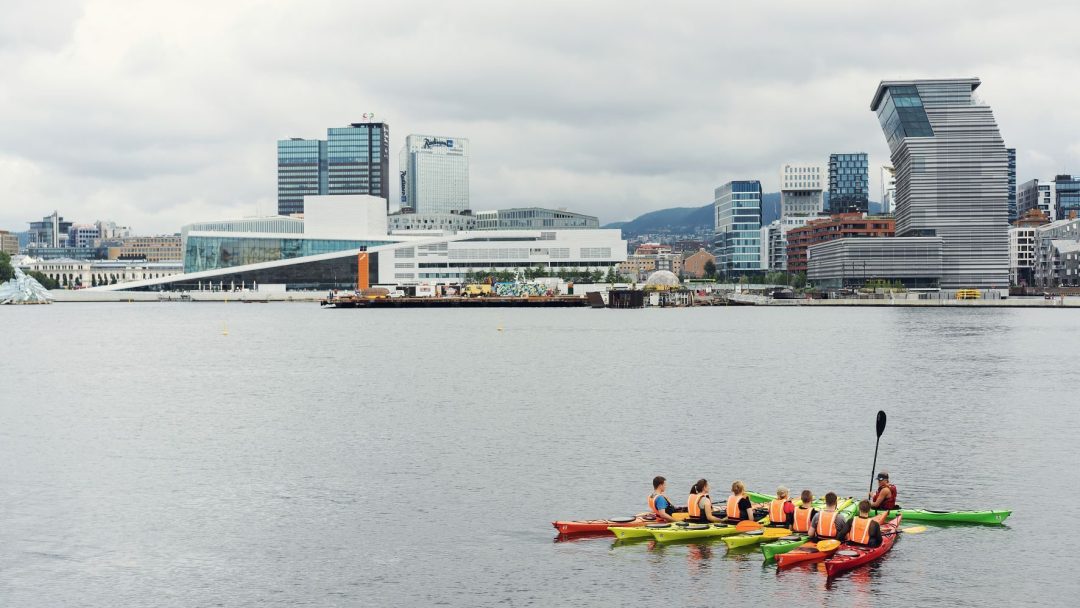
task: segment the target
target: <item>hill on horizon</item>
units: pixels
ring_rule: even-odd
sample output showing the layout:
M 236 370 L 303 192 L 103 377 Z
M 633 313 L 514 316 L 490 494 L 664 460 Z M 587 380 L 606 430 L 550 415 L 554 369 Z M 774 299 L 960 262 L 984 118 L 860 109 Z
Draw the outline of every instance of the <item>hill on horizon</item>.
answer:
M 606 223 L 603 228 L 622 228 L 624 238 L 656 233 L 689 234 L 714 231 L 713 204 L 709 203 L 698 207 L 672 207 L 645 213 L 632 220 Z M 762 194 L 762 222 L 765 226 L 780 217 L 780 192 Z M 880 213 L 881 207 L 879 202 L 869 201 L 869 213 Z

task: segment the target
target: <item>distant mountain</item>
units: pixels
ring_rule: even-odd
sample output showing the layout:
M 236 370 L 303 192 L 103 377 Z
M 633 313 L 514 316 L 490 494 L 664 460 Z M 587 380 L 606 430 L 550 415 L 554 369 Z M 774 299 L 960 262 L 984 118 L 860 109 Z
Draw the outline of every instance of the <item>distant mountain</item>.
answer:
M 622 229 L 624 237 L 629 238 L 645 234 L 667 233 L 678 234 L 691 234 L 701 232 L 710 232 L 715 229 L 713 204 L 709 203 L 700 207 L 676 207 L 663 209 L 646 213 L 630 221 L 622 221 L 605 224 L 603 228 L 617 228 Z M 780 192 L 762 194 L 762 224 L 766 225 L 780 218 Z M 869 201 L 869 214 L 881 213 L 881 203 Z

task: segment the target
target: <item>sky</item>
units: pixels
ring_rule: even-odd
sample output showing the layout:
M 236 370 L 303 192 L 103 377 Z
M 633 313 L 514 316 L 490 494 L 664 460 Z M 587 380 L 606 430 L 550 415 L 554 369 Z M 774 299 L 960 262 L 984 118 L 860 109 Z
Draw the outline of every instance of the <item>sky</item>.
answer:
M 290 137 L 325 138 L 326 128 L 356 122 L 367 112 L 391 125 L 391 176 L 397 175 L 397 153 L 409 132 L 469 138 L 472 203 L 475 210 L 527 205 L 564 207 L 615 222 L 664 207 L 710 203 L 714 188 L 732 179 L 761 179 L 765 191 L 777 191 L 779 166 L 785 162 L 826 162 L 830 152 L 869 152 L 871 200 L 880 199 L 878 166 L 888 162 L 888 148 L 869 103 L 880 79 L 981 77 L 978 96 L 992 107 L 1007 145 L 1018 148 L 1018 181 L 1080 171 L 1080 37 L 1067 35 L 1055 24 L 1080 22 L 1080 5 L 1063 2 L 855 2 L 568 2 L 560 1 L 431 2 L 192 0 L 183 2 L 100 0 L 5 3 L 0 31 L 0 229 L 19 230 L 55 210 L 76 223 L 110 219 L 144 234 L 174 233 L 185 223 L 276 213 L 276 140 Z M 397 202 L 397 181 L 391 178 L 391 202 Z

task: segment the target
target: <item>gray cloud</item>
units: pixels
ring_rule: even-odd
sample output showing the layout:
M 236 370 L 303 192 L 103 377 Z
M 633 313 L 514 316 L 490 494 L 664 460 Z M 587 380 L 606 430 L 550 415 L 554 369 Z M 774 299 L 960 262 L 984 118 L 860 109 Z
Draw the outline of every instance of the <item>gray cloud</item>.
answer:
M 1037 34 L 1052 24 L 1080 18 L 1080 7 L 1054 2 L 1020 6 L 1010 2 L 909 2 L 903 6 L 853 2 L 687 3 L 590 2 L 507 3 L 229 2 L 149 3 L 91 0 L 84 2 L 21 3 L 0 21 L 0 193 L 0 228 L 24 229 L 27 221 L 57 208 L 71 220 L 115 219 L 145 232 L 172 232 L 188 221 L 271 212 L 275 207 L 275 139 L 291 136 L 317 137 L 372 110 L 390 123 L 394 155 L 409 132 L 443 133 L 471 138 L 474 209 L 531 203 L 571 207 L 615 221 L 663 206 L 706 203 L 716 186 L 730 179 L 760 179 L 773 190 L 779 165 L 791 160 L 825 161 L 829 152 L 867 151 L 874 166 L 887 162 L 887 148 L 868 102 L 879 79 L 980 75 L 982 98 L 992 105 L 1008 144 L 1018 148 L 1020 180 L 1080 169 L 1080 87 L 1071 82 L 1080 39 Z M 877 193 L 877 171 L 871 170 L 872 192 Z

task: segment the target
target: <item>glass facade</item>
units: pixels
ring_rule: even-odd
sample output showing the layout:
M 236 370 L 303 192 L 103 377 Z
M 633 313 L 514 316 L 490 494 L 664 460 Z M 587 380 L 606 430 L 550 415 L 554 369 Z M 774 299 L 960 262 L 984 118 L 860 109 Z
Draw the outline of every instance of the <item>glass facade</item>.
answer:
M 853 153 L 849 154 L 830 154 L 829 169 L 829 207 L 831 213 L 868 213 L 868 193 L 869 189 L 868 174 L 868 155 L 864 153 Z
M 329 253 L 392 243 L 392 241 L 331 240 L 325 239 L 196 236 L 188 236 L 184 256 L 184 272 L 189 273 Z
M 761 207 L 762 191 L 760 182 L 756 180 L 730 182 L 716 189 L 714 203 L 716 239 L 715 244 L 718 269 L 724 272 L 737 274 L 761 270 L 760 254 L 761 246 Z
M 296 138 L 278 141 L 278 215 L 303 213 L 303 196 L 335 194 L 352 195 L 359 194 L 376 196 L 388 200 L 389 160 L 389 143 L 388 126 L 384 123 L 354 123 L 347 127 L 327 129 L 327 140 L 309 140 Z
M 304 212 L 303 199 L 306 196 L 326 194 L 327 142 L 318 140 L 290 139 L 278 141 L 278 215 L 287 215 Z
M 1008 160 L 1008 216 L 1010 224 L 1018 218 L 1017 193 L 1016 153 L 1016 148 L 1007 148 Z
M 399 166 L 402 190 L 401 203 L 418 213 L 459 213 L 470 209 L 469 188 L 469 143 L 467 139 L 456 137 L 413 135 L 408 136 L 399 156 Z
M 934 133 L 931 127 L 920 96 L 915 86 L 893 86 L 888 88 L 882 101 L 877 110 L 877 116 L 890 145 L 890 149 L 905 137 L 933 137 Z
M 239 271 L 234 273 L 215 276 L 211 279 L 195 279 L 182 275 L 175 281 L 136 288 L 135 291 L 210 290 L 229 290 L 265 284 L 285 284 L 287 290 L 306 290 L 355 289 L 357 285 L 358 262 L 355 255 L 327 260 L 304 262 L 273 268 Z M 372 253 L 369 265 L 369 281 L 373 284 L 379 282 L 378 272 L 377 253 Z
M 1080 216 L 1080 177 L 1074 177 L 1070 175 L 1057 175 L 1054 181 L 1056 196 L 1056 219 L 1074 219 Z

